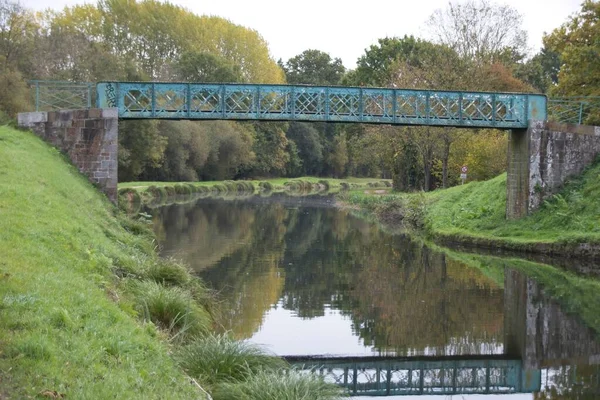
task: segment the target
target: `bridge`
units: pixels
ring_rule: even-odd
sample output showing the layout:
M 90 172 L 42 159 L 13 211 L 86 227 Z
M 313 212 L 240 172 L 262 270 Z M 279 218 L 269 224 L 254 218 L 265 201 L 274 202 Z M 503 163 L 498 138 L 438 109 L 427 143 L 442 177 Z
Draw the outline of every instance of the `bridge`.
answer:
M 347 358 L 314 358 L 286 357 L 292 366 L 323 377 L 326 382 L 334 383 L 346 389 L 350 395 L 376 396 L 425 395 L 494 394 L 533 393 L 541 390 L 541 371 L 536 369 L 524 370 L 520 359 L 509 359 L 503 356 L 465 357 L 449 357 L 395 358 L 377 358 L 369 357 Z
M 82 171 L 116 203 L 118 128 L 117 120 L 163 119 L 178 120 L 293 121 L 382 124 L 402 126 L 429 126 L 480 129 L 489 128 L 509 130 L 506 218 L 519 218 L 528 214 L 563 185 L 566 179 L 582 172 L 600 153 L 600 128 L 547 123 L 549 118 L 581 123 L 590 112 L 600 107 L 600 99 L 578 99 L 548 100 L 544 95 L 521 93 L 498 93 L 329 86 L 142 82 L 105 82 L 84 84 L 34 81 L 32 87 L 35 96 L 37 113 L 21 113 L 18 125 L 32 130 L 68 153 Z
M 162 119 L 296 121 L 361 123 L 379 124 L 510 129 L 517 128 L 527 128 L 528 120 L 545 120 L 547 116 L 547 96 L 532 94 L 469 92 L 350 87 L 290 85 L 169 83 L 157 82 L 103 82 L 96 85 L 96 103 L 99 108 L 117 108 L 119 119 Z

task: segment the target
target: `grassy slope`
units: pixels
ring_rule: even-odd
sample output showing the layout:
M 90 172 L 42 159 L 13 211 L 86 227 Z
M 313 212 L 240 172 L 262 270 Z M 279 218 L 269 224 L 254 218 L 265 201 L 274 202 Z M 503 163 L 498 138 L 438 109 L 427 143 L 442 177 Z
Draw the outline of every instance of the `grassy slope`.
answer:
M 426 212 L 427 226 L 432 233 L 439 235 L 473 236 L 487 238 L 496 238 L 517 243 L 540 242 L 544 243 L 557 242 L 600 242 L 600 163 L 585 172 L 582 176 L 572 181 L 558 194 L 544 204 L 539 211 L 519 220 L 509 221 L 505 220 L 506 190 L 506 174 L 485 182 L 479 182 L 431 193 L 428 198 L 431 202 Z
M 148 242 L 125 231 L 113 214 L 113 207 L 56 151 L 31 134 L 0 126 L 0 398 L 20 398 L 33 397 L 45 390 L 57 391 L 73 399 L 133 398 L 156 399 L 198 398 L 198 394 L 168 355 L 168 347 L 157 338 L 157 330 L 151 325 L 143 325 L 134 319 L 132 308 L 125 300 L 117 303 L 109 299 L 118 296 L 111 271 L 112 265 L 126 264 L 148 252 Z
M 424 221 L 427 233 L 434 237 L 443 238 L 465 239 L 474 238 L 522 245 L 530 243 L 600 243 L 600 174 L 600 163 L 587 170 L 583 175 L 567 184 L 561 192 L 548 201 L 535 213 L 519 220 L 509 221 L 505 220 L 506 194 L 506 173 L 485 182 L 474 182 L 464 185 L 423 194 L 392 193 L 382 196 L 353 191 L 345 200 L 369 211 L 380 209 L 395 202 L 401 204 L 425 202 Z

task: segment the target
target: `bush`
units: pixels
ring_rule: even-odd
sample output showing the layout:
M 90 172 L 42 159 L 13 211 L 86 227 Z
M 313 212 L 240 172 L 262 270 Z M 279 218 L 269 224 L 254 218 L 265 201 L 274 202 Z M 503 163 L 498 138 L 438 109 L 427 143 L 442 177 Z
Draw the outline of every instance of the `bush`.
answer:
M 213 192 L 220 193 L 225 193 L 228 191 L 227 187 L 223 184 L 216 184 L 211 187 L 211 188 Z
M 350 185 L 346 182 L 341 182 L 340 184 L 341 190 L 348 190 L 350 189 Z
M 151 194 L 152 197 L 160 201 L 166 199 L 168 196 L 166 189 L 163 187 L 158 187 L 154 185 L 150 185 L 152 186 L 147 187 L 146 192 Z
M 260 182 L 259 185 L 259 189 L 262 191 L 266 191 L 268 192 L 273 190 L 273 185 L 269 182 Z
M 132 284 L 132 292 L 135 298 L 136 310 L 146 319 L 151 321 L 161 328 L 173 334 L 178 333 L 183 333 L 186 335 L 194 335 L 207 333 L 210 329 L 211 323 L 211 319 L 209 314 L 204 308 L 197 304 L 195 300 L 189 292 L 179 287 L 168 287 L 156 282 L 150 281 L 134 281 Z
M 171 196 L 175 196 L 177 194 L 176 190 L 174 186 L 165 186 L 164 189 L 169 197 Z
M 318 183 L 320 185 L 326 190 L 328 190 L 330 189 L 330 185 L 328 181 L 326 180 L 319 180 Z
M 301 192 L 311 191 L 312 189 L 312 185 L 311 183 L 307 181 L 297 180 L 292 180 L 294 181 L 290 181 L 283 183 L 287 190 Z
M 240 192 L 254 192 L 254 185 L 251 183 L 253 182 L 245 181 L 237 181 L 236 183 L 237 191 Z
M 179 363 L 188 374 L 208 384 L 212 384 L 224 380 L 241 381 L 247 379 L 253 374 L 261 370 L 280 368 L 287 366 L 284 360 L 268 354 L 259 346 L 245 341 L 237 341 L 226 335 L 210 335 L 202 338 L 198 338 L 191 343 L 180 348 L 175 357 Z
M 385 187 L 391 188 L 392 187 L 392 183 L 388 181 L 381 181 L 381 184 Z
M 188 184 L 176 184 L 174 187 L 175 193 L 178 195 L 191 195 L 193 192 L 191 188 L 190 188 Z
M 293 370 L 278 373 L 273 371 L 261 370 L 244 381 L 240 382 L 227 382 L 222 384 L 217 387 L 213 394 L 214 400 L 236 399 L 237 400 L 294 400 L 298 399 L 327 400 L 340 399 L 346 396 L 342 389 L 333 384 L 325 383 L 322 377 L 311 374 L 302 373 L 301 371 Z
M 224 181 L 222 185 L 226 188 L 225 192 L 232 192 L 237 191 L 237 189 L 236 182 L 232 181 Z

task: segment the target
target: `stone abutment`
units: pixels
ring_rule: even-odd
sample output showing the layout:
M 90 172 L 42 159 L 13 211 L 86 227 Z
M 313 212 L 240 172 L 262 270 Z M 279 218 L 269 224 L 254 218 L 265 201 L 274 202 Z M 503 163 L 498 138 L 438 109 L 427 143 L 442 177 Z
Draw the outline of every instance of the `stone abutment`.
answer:
M 20 113 L 18 117 L 19 127 L 29 129 L 67 155 L 80 172 L 87 176 L 113 203 L 117 204 L 118 160 L 118 110 L 114 108 L 103 109 L 68 110 Z

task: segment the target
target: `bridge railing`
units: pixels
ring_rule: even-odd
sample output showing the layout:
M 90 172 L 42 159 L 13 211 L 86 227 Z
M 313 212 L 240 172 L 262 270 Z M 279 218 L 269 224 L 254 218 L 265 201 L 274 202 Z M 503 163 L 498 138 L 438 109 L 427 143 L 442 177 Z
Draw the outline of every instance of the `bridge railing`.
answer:
M 96 84 L 87 82 L 77 83 L 79 82 L 53 81 L 34 80 L 28 82 L 35 105 L 35 111 L 49 111 L 65 109 L 83 109 L 90 108 L 95 106 L 96 88 Z
M 581 124 L 585 124 L 591 113 L 600 113 L 600 97 L 567 97 L 565 98 L 551 98 L 548 102 L 548 119 L 551 120 L 564 123 Z
M 508 93 L 460 92 L 424 90 L 411 90 L 384 88 L 332 87 L 285 85 L 215 84 L 144 82 L 104 82 L 97 85 L 97 103 L 99 107 L 118 107 L 120 118 L 131 119 L 214 119 L 352 122 L 409 125 L 422 125 L 474 127 L 525 128 L 530 119 L 546 119 L 546 97 L 541 95 Z

